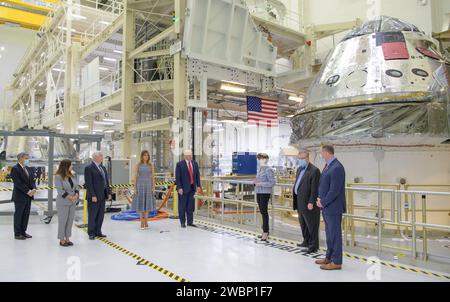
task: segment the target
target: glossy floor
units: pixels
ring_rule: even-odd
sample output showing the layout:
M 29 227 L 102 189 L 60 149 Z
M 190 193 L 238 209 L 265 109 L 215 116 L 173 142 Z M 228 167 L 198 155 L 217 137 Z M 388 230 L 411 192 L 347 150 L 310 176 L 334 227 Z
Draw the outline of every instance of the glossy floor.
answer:
M 108 235 L 108 240 L 124 248 L 189 281 L 311 281 L 315 282 L 330 281 L 368 281 L 367 272 L 371 266 L 359 260 L 345 258 L 343 270 L 329 272 L 320 270 L 313 258 L 260 244 L 248 235 L 233 236 L 233 232 L 221 233 L 219 228 L 208 228 L 204 227 L 181 229 L 177 220 L 166 219 L 150 223 L 150 230 L 140 231 L 138 223 L 114 221 L 106 216 L 103 232 Z M 90 241 L 82 230 L 74 227 L 72 240 L 76 246 L 69 248 L 60 247 L 56 238 L 57 226 L 57 216 L 48 225 L 41 222 L 38 216 L 32 216 L 28 232 L 34 237 L 25 241 L 15 241 L 12 235 L 12 217 L 0 217 L 0 281 L 134 281 L 176 281 L 164 274 L 148 266 L 138 265 L 138 261 L 99 240 Z M 445 281 L 444 279 L 388 267 L 381 266 L 381 281 Z

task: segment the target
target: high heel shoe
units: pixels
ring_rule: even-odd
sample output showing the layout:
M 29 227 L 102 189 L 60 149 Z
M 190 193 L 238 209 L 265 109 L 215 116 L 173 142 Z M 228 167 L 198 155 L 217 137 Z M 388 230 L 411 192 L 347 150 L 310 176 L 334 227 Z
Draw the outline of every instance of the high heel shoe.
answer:
M 60 240 L 59 245 L 63 247 L 68 247 L 69 246 L 67 242 L 62 243 Z
M 264 233 L 261 237 L 261 241 L 267 241 L 269 237 L 269 233 Z

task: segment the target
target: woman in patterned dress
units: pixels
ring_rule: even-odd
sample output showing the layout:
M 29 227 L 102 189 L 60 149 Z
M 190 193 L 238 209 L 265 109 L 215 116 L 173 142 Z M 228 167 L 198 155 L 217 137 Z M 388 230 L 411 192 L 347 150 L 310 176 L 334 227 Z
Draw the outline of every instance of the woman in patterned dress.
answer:
M 155 209 L 155 186 L 154 167 L 150 160 L 150 155 L 148 151 L 145 150 L 141 152 L 140 161 L 135 167 L 134 172 L 134 186 L 135 190 L 133 199 L 132 208 L 133 211 L 139 212 L 140 221 L 141 223 L 141 230 L 148 229 L 148 218 L 149 212 Z

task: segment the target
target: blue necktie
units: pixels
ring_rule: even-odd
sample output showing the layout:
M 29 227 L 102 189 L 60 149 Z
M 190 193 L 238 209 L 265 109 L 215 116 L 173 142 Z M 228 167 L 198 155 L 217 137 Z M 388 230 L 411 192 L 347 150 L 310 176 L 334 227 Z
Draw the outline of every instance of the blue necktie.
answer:
M 100 166 L 97 166 L 99 170 L 102 175 L 104 182 L 104 183 L 105 189 L 107 185 L 106 178 L 103 168 L 99 165 Z

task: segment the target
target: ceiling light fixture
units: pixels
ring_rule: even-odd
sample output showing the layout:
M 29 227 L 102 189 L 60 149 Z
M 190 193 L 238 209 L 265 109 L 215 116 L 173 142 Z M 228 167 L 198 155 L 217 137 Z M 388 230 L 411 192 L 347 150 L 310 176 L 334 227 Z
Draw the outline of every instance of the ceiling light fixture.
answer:
M 222 85 L 221 83 L 221 90 L 227 91 L 235 93 L 240 93 L 242 94 L 246 92 L 246 89 L 242 87 L 237 86 L 223 83 Z
M 86 20 L 87 18 L 87 17 L 80 15 L 76 14 L 72 14 L 72 17 L 76 19 Z
M 289 100 L 294 101 L 300 103 L 302 103 L 304 100 L 304 96 L 300 96 L 290 95 L 289 98 Z
M 108 71 L 109 71 L 109 69 L 104 67 L 99 67 L 99 70 Z
M 118 59 L 107 57 L 103 57 L 103 58 L 105 61 L 116 62 L 117 60 Z
M 124 53 L 120 50 L 114 50 L 112 51 L 119 54 L 123 54 Z
M 119 123 L 123 121 L 119 119 L 118 119 L 103 119 L 104 122 L 106 122 Z
M 104 25 L 111 25 L 111 22 L 101 20 L 99 21 L 97 22 Z

